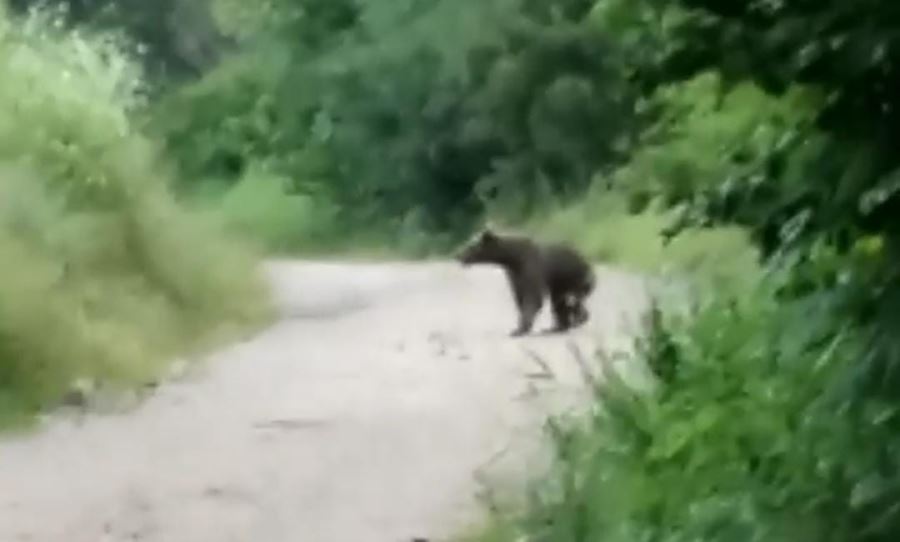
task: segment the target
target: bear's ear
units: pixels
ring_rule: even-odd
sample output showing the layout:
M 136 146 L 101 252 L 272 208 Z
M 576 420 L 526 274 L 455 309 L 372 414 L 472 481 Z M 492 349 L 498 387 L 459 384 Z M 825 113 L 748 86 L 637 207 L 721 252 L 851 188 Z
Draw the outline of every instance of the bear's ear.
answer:
M 497 236 L 492 226 L 489 224 L 485 226 L 485 227 L 481 234 L 481 242 L 491 242 L 496 240 Z

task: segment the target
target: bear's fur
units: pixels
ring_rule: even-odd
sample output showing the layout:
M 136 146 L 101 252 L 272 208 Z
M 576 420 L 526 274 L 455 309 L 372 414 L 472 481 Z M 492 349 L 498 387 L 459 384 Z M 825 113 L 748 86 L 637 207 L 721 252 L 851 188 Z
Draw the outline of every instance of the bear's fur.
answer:
M 516 337 L 530 332 L 536 316 L 542 308 L 545 296 L 549 294 L 555 325 L 554 331 L 565 331 L 583 324 L 590 318 L 584 302 L 594 288 L 596 279 L 593 269 L 586 259 L 570 246 L 559 243 L 540 243 L 525 236 L 499 234 L 488 226 L 462 249 L 456 258 L 462 265 L 489 264 L 500 266 L 506 273 L 519 314 L 518 326 L 510 334 Z

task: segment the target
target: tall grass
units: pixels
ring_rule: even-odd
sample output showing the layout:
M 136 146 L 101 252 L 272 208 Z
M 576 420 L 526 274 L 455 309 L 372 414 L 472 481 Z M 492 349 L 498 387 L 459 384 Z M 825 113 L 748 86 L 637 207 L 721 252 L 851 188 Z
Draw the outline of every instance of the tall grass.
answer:
M 593 260 L 657 276 L 672 276 L 685 281 L 690 281 L 703 288 L 733 292 L 755 285 L 762 277 L 758 254 L 745 231 L 737 227 L 716 227 L 703 230 L 689 230 L 666 242 L 664 234 L 675 218 L 673 213 L 651 206 L 639 213 L 631 213 L 625 196 L 598 183 L 594 189 L 577 201 L 548 207 L 524 223 L 523 229 L 543 238 L 571 242 Z
M 291 192 L 287 179 L 254 165 L 233 185 L 215 180 L 205 182 L 206 187 L 194 191 L 191 200 L 194 207 L 205 212 L 231 232 L 265 252 L 275 254 L 312 253 L 331 250 L 340 241 L 335 209 L 329 202 L 308 195 Z
M 811 349 L 808 336 L 798 331 L 793 307 L 781 306 L 766 290 L 739 298 L 707 302 L 689 319 L 662 318 L 635 363 L 649 363 L 662 384 L 650 392 L 631 389 L 615 371 L 607 371 L 596 391 L 596 399 L 584 414 L 549 424 L 556 457 L 548 477 L 535 482 L 525 510 L 504 511 L 484 534 L 471 539 L 483 542 L 528 541 L 532 542 L 735 541 L 805 541 L 866 539 L 849 535 L 857 527 L 852 518 L 874 502 L 882 489 L 868 474 L 878 461 L 875 451 L 859 445 L 854 439 L 890 430 L 884 423 L 889 414 L 874 399 L 862 412 L 854 413 L 841 402 L 842 379 L 860 351 L 861 340 L 848 330 L 823 338 Z
M 39 13 L 18 21 L 0 10 L 0 70 L 4 80 L 0 88 L 0 420 L 21 417 L 58 400 L 73 378 L 89 378 L 123 384 L 151 377 L 165 359 L 228 325 L 245 326 L 266 315 L 262 285 L 256 276 L 252 254 L 230 242 L 208 222 L 179 208 L 169 194 L 170 175 L 156 146 L 136 129 L 132 119 L 142 106 L 140 73 L 111 38 L 63 31 L 51 17 Z
M 190 207 L 248 246 L 254 247 L 256 251 L 275 256 L 366 258 L 380 258 L 413 253 L 431 238 L 422 234 L 405 233 L 400 240 L 390 235 L 388 225 L 377 224 L 365 231 L 343 221 L 337 205 L 326 197 L 293 192 L 287 179 L 258 165 L 251 165 L 236 183 L 228 183 L 215 178 L 199 182 L 184 199 Z

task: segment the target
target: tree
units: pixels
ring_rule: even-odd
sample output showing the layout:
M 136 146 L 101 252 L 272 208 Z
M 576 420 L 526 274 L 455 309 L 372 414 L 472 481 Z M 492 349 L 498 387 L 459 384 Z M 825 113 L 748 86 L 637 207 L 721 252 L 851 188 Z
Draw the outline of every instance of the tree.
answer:
M 231 48 L 233 42 L 220 32 L 212 16 L 209 0 L 156 0 L 152 2 L 140 0 L 41 0 L 8 0 L 11 7 L 19 12 L 45 5 L 61 9 L 71 24 L 92 26 L 107 30 L 122 31 L 138 45 L 152 81 L 178 80 L 187 77 L 194 77 L 207 71 L 217 64 L 223 53 Z

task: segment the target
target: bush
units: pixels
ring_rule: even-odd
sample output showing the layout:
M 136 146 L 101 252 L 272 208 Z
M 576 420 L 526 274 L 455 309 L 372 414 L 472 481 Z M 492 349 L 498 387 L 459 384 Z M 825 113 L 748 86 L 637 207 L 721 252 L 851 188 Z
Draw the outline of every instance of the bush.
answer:
M 318 252 L 333 248 L 340 243 L 341 230 L 338 226 L 335 209 L 329 202 L 307 195 L 290 192 L 288 180 L 257 167 L 250 167 L 245 175 L 230 187 L 225 182 L 210 181 L 211 188 L 196 199 L 200 208 L 208 211 L 229 229 L 267 252 L 279 254 Z
M 160 362 L 225 324 L 247 325 L 266 314 L 251 255 L 226 240 L 211 224 L 178 208 L 168 192 L 169 176 L 154 145 L 136 130 L 132 119 L 141 106 L 139 73 L 111 38 L 60 32 L 52 20 L 39 14 L 20 22 L 0 12 L 0 70 L 5 76 L 0 90 L 0 262 L 0 417 L 28 414 L 58 399 L 75 377 L 123 383 L 149 378 Z
M 842 393 L 844 378 L 862 344 L 849 328 L 835 335 L 813 338 L 785 322 L 796 322 L 794 307 L 784 307 L 767 293 L 736 299 L 721 298 L 707 303 L 691 319 L 664 318 L 640 359 L 665 378 L 653 392 L 635 392 L 614 372 L 608 372 L 597 390 L 597 401 L 585 416 L 550 423 L 556 454 L 551 476 L 535 485 L 529 509 L 522 515 L 508 517 L 487 540 L 582 541 L 788 540 L 793 541 L 847 540 L 855 527 L 852 519 L 863 506 L 872 506 L 883 489 L 869 473 L 878 460 L 859 438 L 889 431 L 885 423 L 891 414 L 871 401 L 860 418 L 851 412 Z

